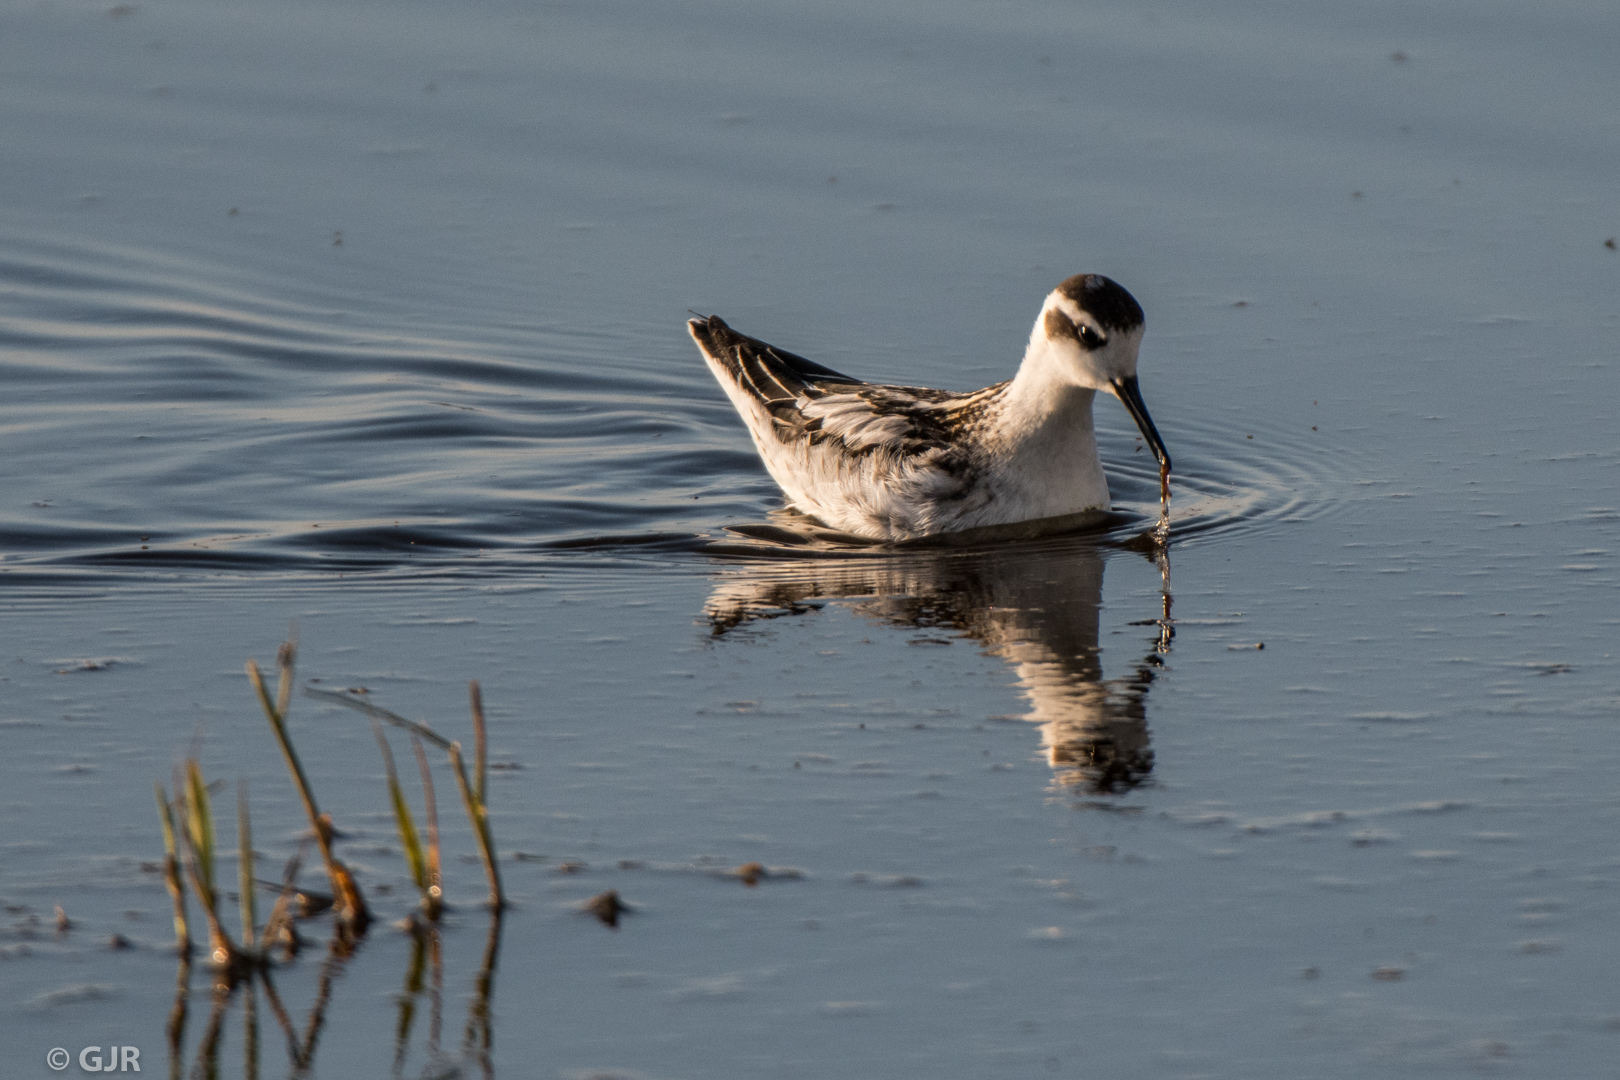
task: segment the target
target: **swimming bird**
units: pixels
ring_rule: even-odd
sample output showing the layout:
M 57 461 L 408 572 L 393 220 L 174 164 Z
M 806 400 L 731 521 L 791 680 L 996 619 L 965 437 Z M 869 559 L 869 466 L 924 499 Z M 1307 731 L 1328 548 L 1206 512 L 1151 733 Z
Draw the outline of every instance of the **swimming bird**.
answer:
M 795 508 L 836 530 L 877 541 L 894 542 L 958 535 L 1035 535 L 1075 528 L 1111 509 L 1109 493 L 1095 439 L 1091 404 L 1099 389 L 1124 403 L 1167 477 L 1171 461 L 1140 394 L 1136 370 L 1144 326 L 1143 310 L 1129 292 L 1108 277 L 1085 273 L 1063 281 L 1045 298 L 1016 377 L 971 393 L 863 382 L 735 331 L 716 315 L 691 319 L 687 328 L 751 433 L 764 464 Z

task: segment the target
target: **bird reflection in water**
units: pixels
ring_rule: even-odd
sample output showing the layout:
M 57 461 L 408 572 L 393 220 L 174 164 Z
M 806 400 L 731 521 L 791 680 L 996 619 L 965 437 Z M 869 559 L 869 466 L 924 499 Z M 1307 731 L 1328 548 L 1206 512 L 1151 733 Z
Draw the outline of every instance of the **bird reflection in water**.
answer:
M 1039 725 L 1043 750 L 1059 781 L 1078 792 L 1121 794 L 1149 780 L 1155 760 L 1146 717 L 1146 697 L 1169 652 L 1174 638 L 1167 550 L 1149 534 L 1125 546 L 1156 562 L 1163 581 L 1158 614 L 1130 625 L 1156 628 L 1149 650 L 1121 677 L 1105 679 L 1098 634 L 1105 560 L 1123 549 L 1090 539 L 1067 539 L 974 552 L 924 551 L 878 557 L 749 559 L 721 572 L 705 607 L 716 638 L 758 621 L 815 610 L 825 601 L 838 600 L 865 618 L 902 628 L 950 632 L 978 642 L 986 653 L 1006 660 L 1015 671 L 1031 710 L 1021 718 Z M 764 549 L 743 543 L 717 546 L 717 554 L 744 555 Z

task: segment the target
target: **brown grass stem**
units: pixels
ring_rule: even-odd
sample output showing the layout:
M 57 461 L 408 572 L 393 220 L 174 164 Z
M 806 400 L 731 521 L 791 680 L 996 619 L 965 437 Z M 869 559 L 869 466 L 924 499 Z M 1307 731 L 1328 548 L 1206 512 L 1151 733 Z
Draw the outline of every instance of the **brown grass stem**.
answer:
M 320 813 L 307 777 L 287 730 L 285 712 L 278 704 L 289 705 L 296 649 L 294 643 L 286 642 L 277 653 L 281 677 L 277 702 L 271 701 L 257 664 L 251 660 L 247 661 L 246 670 L 268 720 L 308 815 L 333 890 L 335 915 L 348 932 L 362 935 L 370 921 L 370 912 L 351 873 L 333 854 L 332 843 L 334 828 L 330 816 Z
M 179 858 L 176 841 L 173 807 L 161 782 L 155 782 L 155 792 L 160 814 L 165 851 L 164 874 L 165 884 L 174 905 L 174 925 L 177 949 L 183 957 L 188 957 L 192 950 L 186 906 L 184 886 L 181 879 Z
M 449 751 L 462 797 L 470 819 L 490 884 L 490 906 L 497 911 L 503 910 L 506 905 L 491 828 L 489 824 L 487 806 L 477 800 L 469 782 L 459 742 L 452 742 Z

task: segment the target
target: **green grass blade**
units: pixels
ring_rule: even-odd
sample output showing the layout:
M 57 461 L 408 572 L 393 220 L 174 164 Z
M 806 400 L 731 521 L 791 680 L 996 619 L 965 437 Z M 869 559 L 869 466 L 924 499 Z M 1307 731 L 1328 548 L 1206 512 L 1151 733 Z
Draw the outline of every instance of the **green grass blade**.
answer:
M 254 865 L 246 779 L 239 779 L 238 786 L 239 891 L 242 945 L 245 949 L 252 950 L 255 946 L 256 919 Z
M 443 897 L 440 841 L 436 805 L 435 790 L 430 769 L 422 741 L 413 732 L 412 743 L 422 780 L 424 796 L 424 807 L 427 831 L 427 871 L 428 889 L 430 900 L 429 915 L 436 918 Z
M 200 898 L 210 910 L 214 909 L 216 904 L 214 865 L 215 843 L 213 821 L 207 788 L 198 761 L 194 758 L 187 761 L 187 817 L 199 877 L 207 894 Z
M 424 899 L 428 899 L 428 885 L 424 852 L 401 787 L 397 779 L 389 778 L 390 794 L 407 860 L 410 866 L 412 877 Z
M 154 782 L 156 799 L 158 806 L 166 855 L 170 857 L 177 857 L 177 850 L 175 832 L 171 806 L 166 791 L 161 782 Z
M 459 742 L 452 742 L 449 751 L 461 793 L 480 851 L 490 883 L 490 904 L 496 911 L 505 908 L 504 894 L 491 830 L 488 820 L 487 807 L 478 800 L 469 782 Z
M 217 891 L 213 880 L 214 836 L 211 808 L 208 801 L 208 792 L 197 759 L 191 758 L 186 761 L 185 785 L 187 790 L 185 809 L 178 831 L 185 844 L 188 854 L 185 865 L 193 890 L 202 906 L 209 930 L 209 952 L 214 965 L 225 970 L 233 970 L 241 962 L 241 955 L 219 920 L 217 909 Z
M 400 783 L 389 744 L 378 720 L 372 716 L 371 723 L 385 766 L 388 790 L 402 844 L 413 879 L 422 895 L 425 904 L 429 899 L 426 866 L 422 845 Z

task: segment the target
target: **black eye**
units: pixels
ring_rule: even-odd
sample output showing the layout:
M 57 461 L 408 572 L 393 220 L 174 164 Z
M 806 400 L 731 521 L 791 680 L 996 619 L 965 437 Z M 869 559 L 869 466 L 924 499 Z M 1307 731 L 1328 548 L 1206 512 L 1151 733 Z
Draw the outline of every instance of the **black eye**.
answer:
M 1104 344 L 1106 339 L 1096 330 L 1090 326 L 1081 324 L 1076 327 L 1077 334 L 1080 344 L 1089 351 L 1097 348 Z

